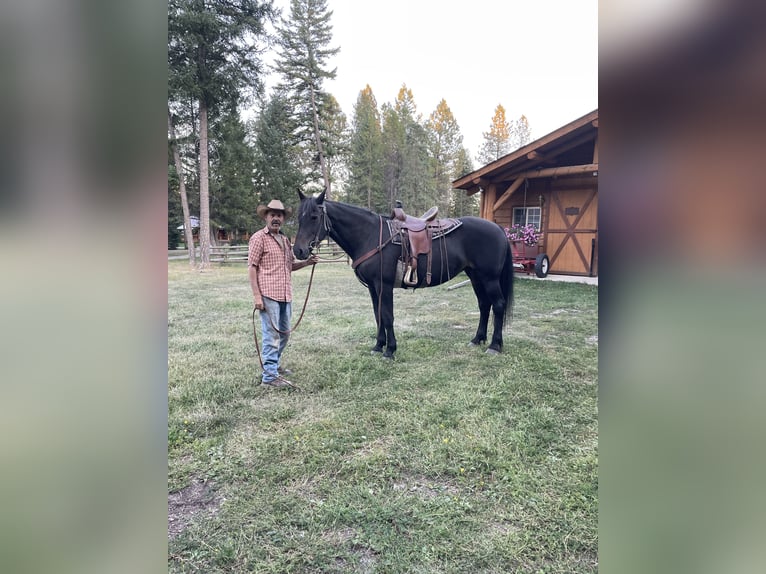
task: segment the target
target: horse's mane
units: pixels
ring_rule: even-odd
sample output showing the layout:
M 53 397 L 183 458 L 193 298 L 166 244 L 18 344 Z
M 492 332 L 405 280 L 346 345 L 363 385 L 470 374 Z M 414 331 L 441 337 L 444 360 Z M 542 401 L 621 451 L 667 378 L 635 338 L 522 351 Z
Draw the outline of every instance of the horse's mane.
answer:
M 388 215 L 375 212 L 365 207 L 356 205 L 349 203 L 329 200 L 325 200 L 325 203 L 330 203 L 354 208 L 376 217 L 381 217 L 387 220 L 392 219 L 392 215 L 388 213 Z

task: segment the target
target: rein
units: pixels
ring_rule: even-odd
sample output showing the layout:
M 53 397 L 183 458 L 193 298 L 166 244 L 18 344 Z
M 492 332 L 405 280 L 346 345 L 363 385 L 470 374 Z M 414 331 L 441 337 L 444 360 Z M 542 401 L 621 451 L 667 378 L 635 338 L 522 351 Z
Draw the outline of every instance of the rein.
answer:
M 380 225 L 379 232 L 379 242 L 378 246 L 364 254 L 352 263 L 352 269 L 355 270 L 359 265 L 373 256 L 379 252 L 389 243 L 394 239 L 395 235 L 392 234 L 384 243 L 382 239 L 383 221 L 382 216 L 379 216 L 379 221 Z M 382 258 L 381 260 L 381 266 L 382 264 Z

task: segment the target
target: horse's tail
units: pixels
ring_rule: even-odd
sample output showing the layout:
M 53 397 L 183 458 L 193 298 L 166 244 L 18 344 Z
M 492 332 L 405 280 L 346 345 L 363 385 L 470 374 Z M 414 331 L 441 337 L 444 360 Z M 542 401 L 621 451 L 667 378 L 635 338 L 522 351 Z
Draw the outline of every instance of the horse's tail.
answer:
M 513 256 L 510 241 L 504 241 L 506 250 L 505 259 L 500 279 L 500 283 L 503 297 L 505 301 L 505 311 L 504 326 L 509 324 L 512 318 L 513 312 L 513 289 L 514 277 Z

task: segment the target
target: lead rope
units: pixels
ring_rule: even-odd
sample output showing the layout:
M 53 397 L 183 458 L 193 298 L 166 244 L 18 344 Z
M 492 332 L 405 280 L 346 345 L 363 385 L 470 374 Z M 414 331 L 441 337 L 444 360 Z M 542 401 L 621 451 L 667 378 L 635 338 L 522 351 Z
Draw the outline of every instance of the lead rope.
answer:
M 311 289 L 316 264 L 312 264 L 312 269 L 309 284 L 307 290 L 306 297 L 299 317 L 297 321 L 294 326 L 286 331 L 282 331 L 274 324 L 273 319 L 267 311 L 266 313 L 269 319 L 271 325 L 274 330 L 281 334 L 290 334 L 296 330 L 301 322 L 303 318 L 305 312 Z M 257 274 L 256 276 L 256 282 L 257 280 Z

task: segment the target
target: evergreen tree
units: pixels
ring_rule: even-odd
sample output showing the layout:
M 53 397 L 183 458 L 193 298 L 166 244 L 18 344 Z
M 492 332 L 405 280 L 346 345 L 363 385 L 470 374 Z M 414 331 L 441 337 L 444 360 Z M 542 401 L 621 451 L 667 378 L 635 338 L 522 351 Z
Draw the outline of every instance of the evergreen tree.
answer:
M 174 166 L 169 162 L 168 169 L 168 250 L 176 250 L 181 239 L 181 234 L 177 228 L 184 223 L 183 213 L 181 205 L 179 189 L 179 179 Z
M 429 148 L 433 181 L 435 187 L 437 204 L 444 216 L 451 213 L 452 197 L 452 191 L 451 182 L 455 177 L 458 155 L 462 149 L 463 138 L 458 124 L 445 100 L 442 99 L 430 116 L 426 123 L 429 137 Z
M 253 186 L 254 153 L 246 141 L 246 131 L 236 107 L 232 105 L 220 119 L 215 122 L 211 131 L 211 193 L 210 214 L 214 228 L 223 228 L 230 232 L 253 232 L 255 210 L 257 205 L 257 200 Z
M 519 119 L 514 122 L 510 131 L 510 145 L 512 151 L 520 148 L 527 144 L 531 141 L 531 130 L 525 115 L 521 115 Z
M 178 245 L 177 230 L 178 222 L 171 217 L 170 205 L 177 203 L 181 214 L 180 219 L 184 229 L 184 238 L 188 253 L 190 265 L 196 265 L 196 251 L 191 223 L 186 181 L 186 176 L 181 159 L 180 145 L 177 138 L 173 115 L 168 108 L 169 153 L 171 164 L 169 179 L 169 211 L 168 215 L 169 225 L 172 225 L 172 234 L 169 226 L 169 247 L 172 241 Z M 170 201 L 177 196 L 178 202 Z M 171 187 L 171 174 L 173 177 Z
M 211 111 L 215 113 L 220 104 L 245 99 L 248 89 L 260 90 L 262 66 L 255 44 L 266 37 L 265 23 L 275 16 L 272 0 L 168 0 L 168 63 L 169 99 L 176 102 L 191 99 L 197 101 L 199 128 L 199 161 L 200 237 L 201 267 L 209 267 L 210 224 L 208 119 Z
M 308 185 L 314 183 L 330 191 L 330 181 L 325 159 L 332 149 L 332 144 L 327 150 L 322 138 L 322 126 L 327 126 L 331 102 L 328 94 L 321 89 L 324 79 L 335 79 L 336 69 L 328 69 L 328 60 L 339 52 L 339 48 L 330 48 L 332 40 L 331 12 L 327 8 L 327 0 L 290 0 L 290 19 L 281 19 L 278 31 L 277 45 L 278 53 L 275 69 L 282 77 L 282 83 L 279 87 L 288 96 L 294 115 L 295 130 L 294 134 L 295 142 L 302 152 L 302 165 Z
M 400 195 L 400 183 L 403 166 L 403 157 L 406 152 L 406 141 L 405 130 L 400 118 L 393 106 L 388 103 L 384 103 L 381 108 L 382 120 L 383 166 L 385 209 L 393 207 L 397 199 L 404 202 L 404 198 Z
M 350 131 L 346 116 L 334 96 L 328 95 L 325 113 L 320 126 L 321 139 L 326 155 L 326 164 L 328 177 L 337 197 L 342 196 L 347 178 L 347 169 L 350 151 Z
M 475 194 L 471 196 L 467 196 L 465 190 L 456 189 L 452 189 L 452 198 L 451 215 L 454 217 L 460 217 L 469 215 L 478 216 L 479 212 L 479 194 Z M 461 147 L 457 155 L 455 166 L 455 170 L 452 177 L 453 181 L 475 170 L 474 169 L 470 154 L 466 148 Z
M 377 212 L 385 211 L 389 203 L 384 193 L 383 168 L 384 155 L 380 113 L 371 88 L 368 84 L 360 93 L 354 106 L 353 119 L 353 126 L 350 145 L 349 180 L 346 198 L 348 202 L 366 207 Z
M 408 212 L 424 211 L 435 203 L 435 189 L 430 172 L 428 150 L 428 139 L 426 131 L 417 112 L 412 92 L 403 84 L 393 105 L 384 105 L 382 109 L 383 115 L 383 134 L 385 159 L 384 168 L 384 187 L 386 191 L 388 204 L 387 209 L 393 208 L 396 200 L 401 200 Z
M 511 151 L 510 132 L 510 126 L 506 119 L 505 108 L 500 104 L 497 106 L 488 132 L 483 132 L 484 142 L 483 140 L 477 160 L 482 164 L 487 164 L 492 162 L 507 154 Z
M 297 166 L 298 151 L 292 140 L 293 126 L 289 100 L 280 92 L 276 92 L 263 108 L 255 124 L 255 181 L 256 201 L 265 203 L 275 198 L 281 200 L 286 206 L 295 202 L 296 192 L 302 188 L 303 176 Z

